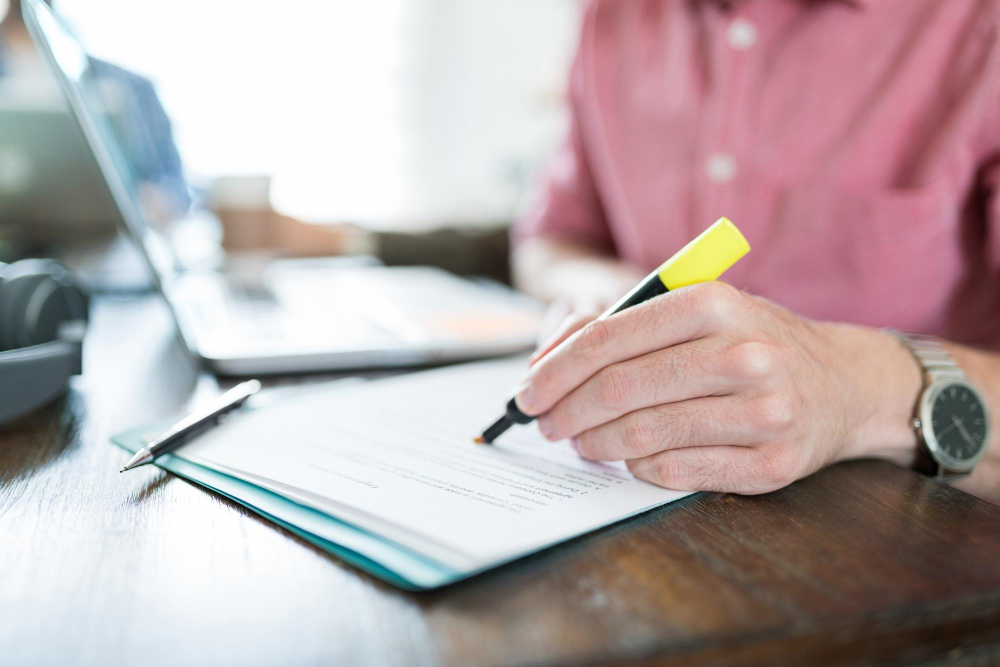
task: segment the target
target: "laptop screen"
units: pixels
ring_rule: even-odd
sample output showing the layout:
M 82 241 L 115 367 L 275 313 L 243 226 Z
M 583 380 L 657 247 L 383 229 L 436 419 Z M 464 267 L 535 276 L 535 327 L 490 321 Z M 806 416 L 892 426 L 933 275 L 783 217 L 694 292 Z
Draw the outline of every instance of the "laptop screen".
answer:
M 22 4 L 25 21 L 33 38 L 59 81 L 112 194 L 129 233 L 146 259 L 158 288 L 164 293 L 168 291 L 178 268 L 177 261 L 164 232 L 173 213 L 157 193 L 154 185 L 143 181 L 137 174 L 120 139 L 121 118 L 117 116 L 121 110 L 121 90 L 116 90 L 114 80 L 100 74 L 81 44 L 46 4 L 40 0 L 25 0 Z

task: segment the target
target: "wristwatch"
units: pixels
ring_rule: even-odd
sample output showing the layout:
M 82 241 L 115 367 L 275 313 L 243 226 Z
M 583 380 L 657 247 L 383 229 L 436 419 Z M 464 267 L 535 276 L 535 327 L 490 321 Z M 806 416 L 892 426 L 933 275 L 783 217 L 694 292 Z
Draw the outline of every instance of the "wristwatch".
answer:
M 917 465 L 917 470 L 942 481 L 953 481 L 968 476 L 986 450 L 990 428 L 986 402 L 940 342 L 932 337 L 889 331 L 909 349 L 924 371 L 924 387 L 918 400 L 913 421 L 920 444 Z

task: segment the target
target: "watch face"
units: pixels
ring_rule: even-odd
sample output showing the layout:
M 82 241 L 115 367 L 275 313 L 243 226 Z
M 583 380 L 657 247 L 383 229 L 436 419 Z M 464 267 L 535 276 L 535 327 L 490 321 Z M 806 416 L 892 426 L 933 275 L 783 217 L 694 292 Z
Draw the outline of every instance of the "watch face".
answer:
M 950 468 L 969 469 L 984 451 L 988 432 L 988 419 L 983 401 L 975 389 L 965 383 L 949 382 L 939 387 L 931 394 L 929 424 L 925 420 L 925 437 L 929 447 L 939 462 Z

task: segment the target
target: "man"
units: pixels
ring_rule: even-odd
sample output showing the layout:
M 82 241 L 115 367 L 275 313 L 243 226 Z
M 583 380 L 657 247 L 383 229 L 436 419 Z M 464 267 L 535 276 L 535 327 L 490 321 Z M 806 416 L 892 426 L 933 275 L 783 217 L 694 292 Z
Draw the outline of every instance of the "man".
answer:
M 1000 207 L 996 194 L 1000 153 L 1000 9 L 997 2 L 918 0 L 599 0 L 588 5 L 571 80 L 571 128 L 538 198 L 515 229 L 513 264 L 518 285 L 541 298 L 609 303 L 717 218 L 728 215 L 747 236 L 753 250 L 717 283 L 682 288 L 598 323 L 577 316 L 541 349 L 516 401 L 550 439 L 570 438 L 584 458 L 624 461 L 639 478 L 676 489 L 761 493 L 778 488 L 839 460 L 872 456 L 953 476 L 923 444 L 928 435 L 960 457 L 986 449 L 974 472 L 955 485 L 1000 502 L 1000 427 L 989 431 L 982 410 L 1000 416 L 1000 354 L 1000 301 Z M 936 360 L 955 378 L 962 371 L 986 402 L 951 385 L 921 430 L 914 427 L 915 410 Z M 881 326 L 942 337 L 943 352 L 927 342 L 903 343 Z M 944 405 L 949 391 L 966 407 Z

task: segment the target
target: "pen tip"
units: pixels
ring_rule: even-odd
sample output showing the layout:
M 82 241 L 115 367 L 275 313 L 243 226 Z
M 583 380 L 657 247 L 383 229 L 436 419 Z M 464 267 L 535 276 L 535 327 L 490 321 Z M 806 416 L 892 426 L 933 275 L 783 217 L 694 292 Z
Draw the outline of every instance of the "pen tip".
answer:
M 484 436 L 480 435 L 480 436 L 475 437 L 473 441 L 477 444 L 486 444 L 486 440 Z
M 119 472 L 122 473 L 126 471 L 127 469 L 126 467 L 122 467 Z

